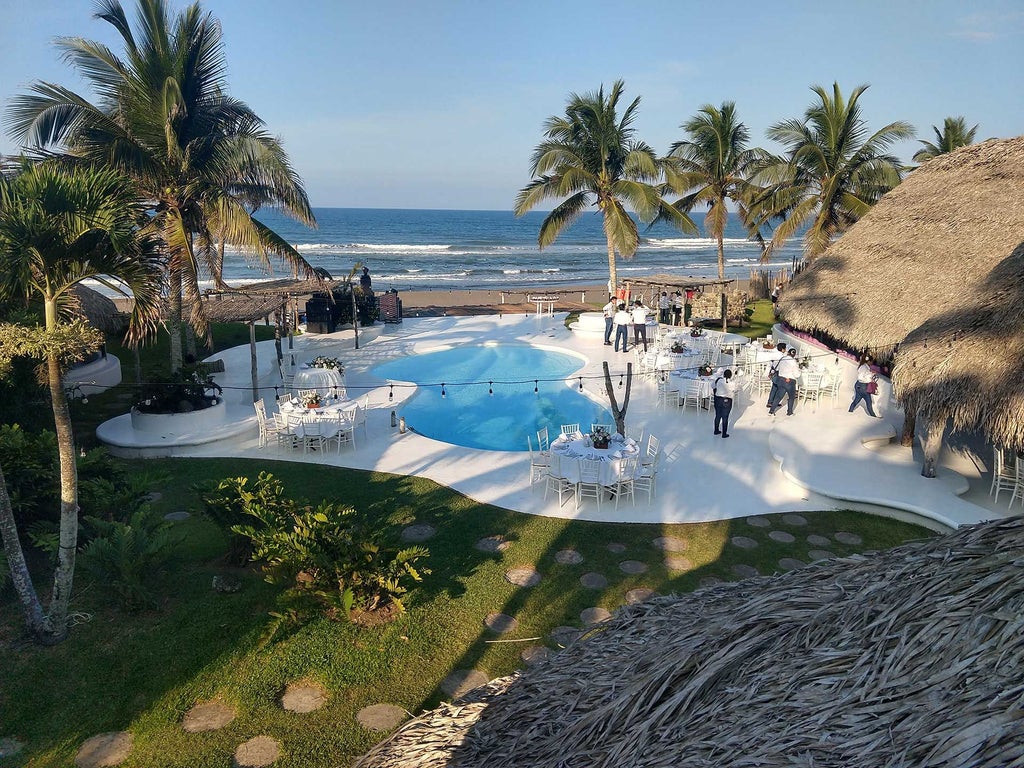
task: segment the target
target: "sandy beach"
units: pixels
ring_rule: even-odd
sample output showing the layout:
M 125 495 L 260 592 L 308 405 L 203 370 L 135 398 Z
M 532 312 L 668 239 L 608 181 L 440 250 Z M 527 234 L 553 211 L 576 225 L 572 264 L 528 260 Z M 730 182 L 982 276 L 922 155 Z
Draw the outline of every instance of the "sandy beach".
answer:
M 408 317 L 424 317 L 448 315 L 475 315 L 505 313 L 528 313 L 536 311 L 536 305 L 528 299 L 535 296 L 557 297 L 554 306 L 554 311 L 589 311 L 602 306 L 607 301 L 604 285 L 575 285 L 558 287 L 541 292 L 520 290 L 446 289 L 418 291 L 403 291 L 399 293 L 403 307 L 403 314 Z

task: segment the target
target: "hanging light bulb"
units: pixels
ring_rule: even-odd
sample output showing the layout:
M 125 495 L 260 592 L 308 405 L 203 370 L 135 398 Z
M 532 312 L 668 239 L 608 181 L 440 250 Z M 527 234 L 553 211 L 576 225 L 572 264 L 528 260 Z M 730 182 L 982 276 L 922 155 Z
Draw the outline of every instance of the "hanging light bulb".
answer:
M 538 380 L 535 380 L 535 385 L 534 390 L 535 394 L 538 393 Z
M 583 379 L 581 376 L 579 379 L 579 391 L 582 392 L 583 390 Z
M 388 396 L 389 401 L 393 401 L 393 391 L 394 385 L 392 384 L 390 385 L 389 386 L 389 398 Z
M 620 374 L 620 378 L 619 385 L 620 389 L 623 385 L 623 374 Z
M 445 385 L 446 384 L 442 383 L 441 388 L 441 394 L 442 398 L 446 398 L 446 392 Z
M 489 395 L 493 396 L 493 382 L 489 380 Z
M 274 387 L 275 391 L 275 401 L 279 401 L 280 399 L 279 388 L 276 384 Z

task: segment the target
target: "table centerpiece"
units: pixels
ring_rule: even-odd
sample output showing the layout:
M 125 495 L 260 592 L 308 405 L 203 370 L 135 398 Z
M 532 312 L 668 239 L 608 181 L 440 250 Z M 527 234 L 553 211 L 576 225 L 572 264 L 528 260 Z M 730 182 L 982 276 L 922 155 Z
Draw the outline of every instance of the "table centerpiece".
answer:
M 672 343 L 670 350 L 671 354 L 683 354 L 686 350 L 686 345 L 680 341 L 676 341 Z
M 709 365 L 702 365 L 698 370 L 698 375 L 704 377 L 713 375 L 713 368 Z
M 601 449 L 607 449 L 609 446 L 611 437 L 609 431 L 603 427 L 595 427 L 590 434 L 591 442 L 594 448 Z
M 315 391 L 304 394 L 302 401 L 305 407 L 311 409 L 319 408 L 321 405 L 321 397 L 319 393 Z
M 317 356 L 309 364 L 311 368 L 330 369 L 336 370 L 340 374 L 344 374 L 344 366 L 341 360 L 335 357 Z

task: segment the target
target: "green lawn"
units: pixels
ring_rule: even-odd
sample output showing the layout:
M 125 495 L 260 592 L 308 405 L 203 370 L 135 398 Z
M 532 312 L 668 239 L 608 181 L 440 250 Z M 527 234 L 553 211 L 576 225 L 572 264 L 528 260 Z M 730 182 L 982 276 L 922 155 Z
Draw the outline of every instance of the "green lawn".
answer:
M 512 639 L 537 637 L 554 649 L 546 635 L 558 625 L 580 626 L 579 612 L 593 605 L 615 610 L 629 589 L 644 586 L 663 593 L 691 591 L 706 575 L 735 580 L 731 566 L 746 562 L 768 574 L 782 556 L 807 559 L 806 535 L 848 531 L 864 538 L 861 547 L 831 546 L 836 555 L 882 548 L 931 534 L 913 525 L 851 512 L 804 513 L 809 525 L 797 528 L 775 517 L 770 528 L 755 528 L 743 520 L 687 525 L 624 525 L 557 520 L 514 513 L 472 501 L 427 480 L 303 464 L 244 460 L 166 460 L 129 463 L 133 470 L 160 478 L 153 487 L 163 495 L 154 505 L 160 513 L 186 509 L 197 514 L 177 526 L 181 536 L 176 559 L 161 577 L 159 607 L 129 616 L 107 607 L 101 586 L 79 577 L 73 606 L 83 620 L 60 647 L 42 649 L 21 641 L 18 610 L 9 594 L 4 600 L 0 630 L 4 661 L 0 694 L 0 738 L 15 737 L 29 744 L 18 766 L 68 766 L 82 740 L 101 731 L 129 729 L 136 742 L 126 766 L 226 766 L 236 745 L 260 733 L 280 739 L 286 753 L 276 766 L 311 768 L 346 765 L 383 736 L 362 731 L 354 718 L 360 707 L 391 702 L 415 713 L 440 701 L 439 682 L 454 669 L 477 668 L 496 678 L 520 667 L 519 652 L 536 642 L 494 644 L 481 623 L 490 611 L 512 614 L 521 622 Z M 240 475 L 254 477 L 261 469 L 275 473 L 295 497 L 337 499 L 368 513 L 396 542 L 403 527 L 414 522 L 433 524 L 439 531 L 429 542 L 431 575 L 408 596 L 408 612 L 389 625 L 370 629 L 318 619 L 290 637 L 267 646 L 260 643 L 276 591 L 251 570 L 241 570 L 244 586 L 238 594 L 221 595 L 210 590 L 212 576 L 228 570 L 220 561 L 225 545 L 222 533 L 200 514 L 194 483 Z M 219 699 L 236 707 L 239 717 L 224 730 L 188 735 L 179 727 L 182 716 L 195 702 Z M 277 700 L 286 683 L 305 678 L 317 681 L 331 693 L 327 706 L 311 715 L 283 712 Z M 686 539 L 689 571 L 670 571 L 651 539 L 665 534 Z M 502 578 L 507 568 L 533 564 L 544 578 L 539 586 L 517 589 Z M 477 540 L 497 533 L 509 538 L 512 547 L 497 556 L 473 548 Z M 588 571 L 605 575 L 610 585 L 601 591 L 582 588 L 578 578 Z M 574 547 L 585 559 L 581 565 L 559 565 L 554 553 Z M 646 574 L 626 576 L 617 566 L 626 559 L 649 564 Z M 772 528 L 793 532 L 798 544 L 778 544 L 766 535 Z M 757 540 L 760 546 L 749 552 L 727 543 L 737 533 Z M 622 553 L 609 552 L 609 543 L 625 545 Z

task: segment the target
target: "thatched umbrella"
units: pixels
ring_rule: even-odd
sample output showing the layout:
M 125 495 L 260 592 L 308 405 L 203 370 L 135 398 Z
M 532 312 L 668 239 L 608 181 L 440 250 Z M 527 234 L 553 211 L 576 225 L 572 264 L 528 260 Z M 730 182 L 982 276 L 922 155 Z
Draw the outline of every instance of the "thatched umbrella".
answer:
M 919 342 L 938 334 L 946 343 L 969 332 L 979 334 L 977 343 L 955 345 L 963 352 L 955 364 L 980 372 L 988 367 L 992 356 L 1004 343 L 992 343 L 1020 328 L 1020 288 L 1020 259 L 1012 257 L 1024 240 L 1024 136 L 974 144 L 932 160 L 917 169 L 789 285 L 778 301 L 780 316 L 793 328 L 824 333 L 852 349 L 869 349 L 882 359 L 893 354 L 912 331 Z M 946 380 L 953 370 L 947 365 L 927 369 L 896 357 L 895 368 L 903 370 L 894 380 L 894 393 L 904 404 L 907 417 L 903 442 L 909 444 L 918 415 L 925 423 L 925 476 L 932 476 L 947 418 L 958 428 L 996 428 L 988 436 L 1010 445 L 1024 444 L 1024 418 L 1020 410 L 988 413 L 988 409 L 1020 401 L 994 394 L 1000 374 L 993 369 L 987 397 L 979 400 L 978 376 Z M 1006 376 L 1020 378 L 1021 371 L 1012 354 L 1001 361 Z M 926 359 L 937 363 L 935 348 Z
M 548 768 L 648 768 L 678 766 L 765 768 L 877 766 L 1020 766 L 1024 746 L 1024 519 L 1015 518 L 966 528 L 949 535 L 884 552 L 827 561 L 777 577 L 753 579 L 623 608 L 620 615 L 533 669 L 495 682 L 460 702 L 438 708 L 406 724 L 357 763 L 357 768 Z
M 81 284 L 76 284 L 71 290 L 73 298 L 72 314 L 83 318 L 91 325 L 102 332 L 110 334 L 121 334 L 126 331 L 128 323 L 128 315 L 119 311 L 114 301 L 96 291 Z

